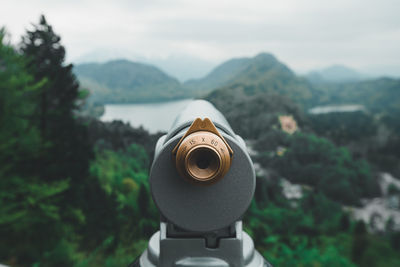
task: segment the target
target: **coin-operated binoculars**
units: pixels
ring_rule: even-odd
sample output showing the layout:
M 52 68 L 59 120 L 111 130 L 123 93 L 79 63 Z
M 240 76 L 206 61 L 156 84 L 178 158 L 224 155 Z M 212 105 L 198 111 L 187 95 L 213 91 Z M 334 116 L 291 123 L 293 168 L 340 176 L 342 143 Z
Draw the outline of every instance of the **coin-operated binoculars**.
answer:
M 192 102 L 179 114 L 169 132 L 157 141 L 154 159 L 150 173 L 150 186 L 153 199 L 161 214 L 160 230 L 151 237 L 147 250 L 130 266 L 151 267 L 193 266 L 224 267 L 232 266 L 243 267 L 257 267 L 270 266 L 255 249 L 251 237 L 242 230 L 241 218 L 251 202 L 255 189 L 255 171 L 242 138 L 235 134 L 222 114 L 212 105 L 208 101 L 198 100 Z

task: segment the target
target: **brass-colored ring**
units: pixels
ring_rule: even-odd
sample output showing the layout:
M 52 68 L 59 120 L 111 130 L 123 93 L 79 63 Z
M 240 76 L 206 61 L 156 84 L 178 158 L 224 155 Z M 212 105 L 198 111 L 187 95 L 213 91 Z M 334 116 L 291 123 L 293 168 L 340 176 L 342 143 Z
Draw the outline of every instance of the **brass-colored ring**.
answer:
M 228 147 L 222 138 L 215 134 L 207 131 L 198 131 L 186 136 L 182 141 L 176 151 L 176 167 L 179 173 L 184 177 L 194 182 L 205 184 L 210 184 L 215 182 L 224 177 L 230 168 L 231 158 Z

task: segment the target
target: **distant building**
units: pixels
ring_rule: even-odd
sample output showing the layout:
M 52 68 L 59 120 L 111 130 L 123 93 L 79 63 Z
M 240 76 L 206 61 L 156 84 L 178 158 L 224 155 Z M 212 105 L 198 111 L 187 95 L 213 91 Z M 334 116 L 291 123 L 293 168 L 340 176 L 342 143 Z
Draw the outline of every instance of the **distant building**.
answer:
M 298 130 L 297 122 L 294 119 L 291 115 L 281 115 L 283 116 L 279 116 L 279 121 L 281 125 L 281 129 L 286 132 L 290 134 L 292 134 Z

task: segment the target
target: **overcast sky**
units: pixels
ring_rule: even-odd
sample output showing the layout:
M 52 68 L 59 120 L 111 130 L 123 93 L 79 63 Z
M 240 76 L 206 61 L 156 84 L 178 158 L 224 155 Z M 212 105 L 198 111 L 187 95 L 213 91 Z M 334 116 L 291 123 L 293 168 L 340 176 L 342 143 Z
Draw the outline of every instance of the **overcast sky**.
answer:
M 143 58 L 158 60 L 174 57 L 184 57 L 195 58 L 214 65 L 233 57 L 252 56 L 262 51 L 273 53 L 280 60 L 296 71 L 301 72 L 334 64 L 343 64 L 365 72 L 396 75 L 400 75 L 400 0 L 280 0 L 270 1 L 264 0 L 228 1 L 208 0 L 192 1 L 170 0 L 108 0 L 0 0 L 0 25 L 5 26 L 12 35 L 13 42 L 20 41 L 20 36 L 31 23 L 37 23 L 40 14 L 45 14 L 48 21 L 62 37 L 62 43 L 66 46 L 68 61 L 80 61 L 96 57 L 106 59 L 114 57 Z

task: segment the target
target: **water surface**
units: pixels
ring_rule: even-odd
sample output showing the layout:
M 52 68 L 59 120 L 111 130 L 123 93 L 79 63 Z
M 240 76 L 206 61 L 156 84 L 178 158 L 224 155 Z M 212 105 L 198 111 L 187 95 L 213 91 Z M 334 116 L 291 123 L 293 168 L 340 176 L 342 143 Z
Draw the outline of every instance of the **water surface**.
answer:
M 309 113 L 314 114 L 323 114 L 337 112 L 349 112 L 364 111 L 365 109 L 366 108 L 362 105 L 353 104 L 349 105 L 336 105 L 318 106 L 313 108 L 309 110 Z
M 104 114 L 101 118 L 102 121 L 122 120 L 134 127 L 142 126 L 147 130 L 152 133 L 160 131 L 168 131 L 175 119 L 175 118 L 183 108 L 193 100 L 191 99 L 184 99 L 175 101 L 151 103 L 131 104 L 106 104 Z

